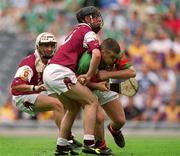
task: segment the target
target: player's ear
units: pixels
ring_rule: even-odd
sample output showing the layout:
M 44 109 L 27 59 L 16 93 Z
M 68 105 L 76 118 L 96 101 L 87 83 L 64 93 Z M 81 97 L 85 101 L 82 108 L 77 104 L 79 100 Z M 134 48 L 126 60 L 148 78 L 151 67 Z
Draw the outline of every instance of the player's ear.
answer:
M 105 54 L 106 51 L 103 49 L 101 51 L 102 56 L 104 54 Z
M 90 17 L 89 16 L 85 16 L 84 20 L 85 20 L 86 23 L 90 23 L 91 21 Z

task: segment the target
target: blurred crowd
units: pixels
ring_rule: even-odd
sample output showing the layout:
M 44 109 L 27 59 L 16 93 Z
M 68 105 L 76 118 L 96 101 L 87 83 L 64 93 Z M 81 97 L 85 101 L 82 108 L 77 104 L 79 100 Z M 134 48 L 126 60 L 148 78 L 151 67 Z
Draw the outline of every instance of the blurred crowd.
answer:
M 139 84 L 139 92 L 133 97 L 129 97 L 122 96 L 121 98 L 126 114 L 127 120 L 146 121 L 161 121 L 180 122 L 180 0 L 20 0 L 0 0 L 0 32 L 6 32 L 15 34 L 26 39 L 34 41 L 35 37 L 40 33 L 46 31 L 52 32 L 57 38 L 59 43 L 63 41 L 68 32 L 77 24 L 74 12 L 83 6 L 94 5 L 101 9 L 104 21 L 104 26 L 102 30 L 99 34 L 100 41 L 108 37 L 112 37 L 118 41 L 122 50 L 124 50 L 131 61 L 137 70 L 137 74 L 136 78 Z M 10 98 L 8 99 L 5 104 L 0 107 L 0 122 L 11 121 L 24 118 L 28 119 L 30 118 L 16 109 L 13 105 Z M 46 120 L 52 118 L 52 112 L 42 113 L 31 119 Z

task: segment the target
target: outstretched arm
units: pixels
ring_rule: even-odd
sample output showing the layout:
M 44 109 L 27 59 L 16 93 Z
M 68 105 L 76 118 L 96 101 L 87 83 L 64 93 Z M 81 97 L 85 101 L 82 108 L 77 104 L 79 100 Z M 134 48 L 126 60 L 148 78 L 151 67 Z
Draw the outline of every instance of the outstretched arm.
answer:
M 136 71 L 134 67 L 132 66 L 128 68 L 123 70 L 113 71 L 100 70 L 97 75 L 97 78 L 100 80 L 108 80 L 109 78 L 120 79 L 125 79 L 133 77 L 137 76 L 136 75 Z

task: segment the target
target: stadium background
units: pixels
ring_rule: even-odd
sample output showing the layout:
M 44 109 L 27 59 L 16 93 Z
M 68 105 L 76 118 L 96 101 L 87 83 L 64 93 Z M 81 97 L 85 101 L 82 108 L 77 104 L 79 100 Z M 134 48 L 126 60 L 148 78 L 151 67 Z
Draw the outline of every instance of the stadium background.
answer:
M 14 75 L 20 60 L 25 56 L 33 52 L 35 39 L 38 34 L 45 31 L 50 31 L 57 37 L 59 44 L 63 41 L 68 32 L 77 24 L 74 12 L 83 6 L 94 5 L 100 8 L 104 19 L 104 25 L 103 29 L 99 34 L 99 39 L 101 40 L 108 37 L 112 37 L 116 39 L 131 61 L 134 65 L 137 71 L 137 78 L 140 88 L 136 96 L 129 98 L 122 96 L 121 99 L 126 112 L 126 116 L 128 121 L 124 129 L 126 134 L 148 134 L 148 133 L 160 135 L 164 134 L 179 135 L 180 125 L 179 127 L 180 119 L 180 0 L 0 0 L 0 135 L 9 134 L 17 134 L 17 131 L 22 134 L 33 133 L 32 129 L 36 129 L 40 134 L 57 132 L 53 121 L 51 112 L 37 114 L 37 116 L 32 118 L 16 109 L 11 101 L 11 97 L 9 89 L 11 81 Z M 79 131 L 82 125 L 81 120 L 83 115 L 80 113 L 74 127 Z

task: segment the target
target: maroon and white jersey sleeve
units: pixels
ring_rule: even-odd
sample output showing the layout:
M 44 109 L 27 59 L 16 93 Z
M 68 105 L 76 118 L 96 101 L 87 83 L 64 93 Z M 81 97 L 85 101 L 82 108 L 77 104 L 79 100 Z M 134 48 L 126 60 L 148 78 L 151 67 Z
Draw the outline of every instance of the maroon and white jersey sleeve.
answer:
M 79 24 L 76 28 L 75 27 L 72 31 L 67 37 L 64 42 L 65 43 L 62 43 L 53 57 L 50 62 L 50 64 L 57 64 L 65 66 L 69 68 L 73 71 L 75 72 L 76 70 L 78 61 L 82 54 L 87 50 L 91 53 L 93 49 L 99 48 L 99 42 L 97 38 L 97 36 L 92 30 L 90 26 L 84 23 L 81 23 L 83 24 Z
M 22 65 L 24 66 L 19 67 L 14 77 L 15 79 L 20 78 L 21 79 L 25 82 L 30 83 L 31 79 L 33 75 L 33 71 L 31 67 L 27 65 Z
M 36 71 L 35 62 L 36 58 L 34 54 L 33 54 L 31 55 L 30 55 L 23 59 L 19 65 L 18 69 L 17 70 L 11 85 L 11 87 L 17 86 L 23 84 L 33 85 L 37 85 L 42 84 L 42 72 L 40 73 Z M 13 89 L 11 91 L 13 96 L 14 95 L 20 95 L 29 94 L 38 93 L 36 92 L 31 92 L 33 91 L 26 92 L 28 91 L 24 92 L 17 91 Z
M 93 49 L 98 48 L 99 48 L 99 42 L 96 34 L 92 31 L 91 31 L 87 33 L 86 33 L 84 37 L 83 47 L 86 48 L 87 48 L 88 52 L 92 52 Z

